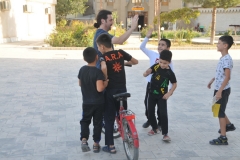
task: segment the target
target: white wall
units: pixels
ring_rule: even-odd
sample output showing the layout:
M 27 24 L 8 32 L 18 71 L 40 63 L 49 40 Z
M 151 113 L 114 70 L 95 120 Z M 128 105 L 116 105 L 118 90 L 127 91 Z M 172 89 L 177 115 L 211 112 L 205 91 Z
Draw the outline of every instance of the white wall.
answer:
M 226 10 L 222 9 L 217 9 L 216 24 L 216 32 L 220 32 L 228 30 L 230 25 L 240 25 L 240 9 L 239 7 L 237 8 L 230 8 Z M 200 26 L 205 26 L 205 30 L 206 29 L 211 25 L 212 19 L 212 9 L 199 9 L 201 12 L 200 16 L 196 19 L 195 23 L 195 27 L 199 22 Z M 232 30 L 233 28 L 234 27 L 230 27 Z M 238 30 L 240 30 L 239 28 Z
M 55 10 L 56 0 L 27 0 L 29 1 L 23 0 L 10 0 L 11 5 L 11 9 L 8 11 L 4 11 L 0 12 L 0 43 L 12 41 L 16 41 L 26 39 L 33 39 L 38 38 L 44 39 L 53 29 L 56 25 Z M 27 4 L 32 8 L 32 12 L 30 13 L 24 13 L 23 10 L 23 5 L 24 5 Z M 51 24 L 49 24 L 48 19 L 48 14 L 45 14 L 45 8 L 49 8 L 50 6 L 51 10 Z

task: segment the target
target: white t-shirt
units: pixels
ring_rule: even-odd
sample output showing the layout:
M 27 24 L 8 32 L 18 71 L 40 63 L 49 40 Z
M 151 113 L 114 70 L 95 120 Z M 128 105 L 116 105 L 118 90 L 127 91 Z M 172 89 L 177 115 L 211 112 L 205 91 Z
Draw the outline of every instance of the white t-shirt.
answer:
M 159 59 L 159 55 L 160 56 L 158 52 L 153 51 L 146 48 L 146 45 L 149 39 L 150 38 L 145 37 L 145 38 L 141 44 L 140 47 L 141 50 L 149 57 L 150 61 L 150 67 L 155 64 L 158 63 Z M 147 76 L 146 79 L 148 82 L 152 82 L 151 81 L 152 74 L 151 74 Z M 172 72 L 173 70 L 174 72 L 173 67 L 172 61 L 169 65 L 172 70 Z M 171 88 L 170 86 L 169 88 Z
M 216 69 L 215 80 L 215 90 L 219 90 L 225 78 L 225 74 L 224 69 L 226 68 L 230 69 L 230 74 L 231 76 L 231 71 L 233 67 L 233 62 L 231 56 L 228 54 L 226 55 L 222 57 L 221 57 L 219 61 Z M 224 90 L 230 88 L 230 86 L 229 82 L 228 82 L 224 89 Z

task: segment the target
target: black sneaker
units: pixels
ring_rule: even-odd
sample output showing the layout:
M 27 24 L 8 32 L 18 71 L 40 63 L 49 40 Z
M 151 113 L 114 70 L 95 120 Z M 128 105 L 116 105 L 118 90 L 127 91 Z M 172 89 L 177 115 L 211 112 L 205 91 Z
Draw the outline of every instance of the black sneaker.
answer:
M 236 129 L 234 125 L 235 124 L 229 123 L 231 124 L 227 124 L 226 127 L 226 132 L 230 131 L 234 131 Z M 221 133 L 221 130 L 219 128 L 218 133 Z
M 208 142 L 212 145 L 228 145 L 228 140 L 226 136 L 222 136 L 222 135 L 216 139 L 214 139 Z
M 148 128 L 150 125 L 150 123 L 148 121 L 146 122 L 141 126 L 144 128 Z

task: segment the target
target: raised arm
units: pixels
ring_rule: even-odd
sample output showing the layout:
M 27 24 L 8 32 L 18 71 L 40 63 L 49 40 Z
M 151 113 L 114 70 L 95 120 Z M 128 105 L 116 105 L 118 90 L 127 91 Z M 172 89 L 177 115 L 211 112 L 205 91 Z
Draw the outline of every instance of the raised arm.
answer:
M 113 37 L 112 40 L 112 44 L 123 44 L 130 36 L 137 26 L 138 24 L 138 19 L 139 19 L 138 15 L 135 15 L 132 19 L 131 24 L 131 28 L 124 33 L 124 34 L 119 37 Z
M 153 51 L 146 48 L 146 45 L 149 40 L 150 36 L 151 37 L 153 30 L 152 28 L 150 29 L 149 30 L 146 35 L 146 36 L 142 42 L 140 46 L 140 49 L 150 58 L 152 54 L 151 53 L 155 54 L 155 52 L 153 52 Z

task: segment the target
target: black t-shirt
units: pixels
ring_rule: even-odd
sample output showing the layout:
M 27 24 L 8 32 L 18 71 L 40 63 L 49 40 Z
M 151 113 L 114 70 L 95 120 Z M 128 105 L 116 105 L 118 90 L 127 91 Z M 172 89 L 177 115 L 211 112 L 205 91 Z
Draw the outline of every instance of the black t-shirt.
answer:
M 96 84 L 97 80 L 103 80 L 105 79 L 103 74 L 101 70 L 98 69 L 94 66 L 84 66 L 80 68 L 78 76 L 78 80 L 79 78 L 81 82 L 81 87 L 83 104 L 100 104 L 104 103 L 104 97 L 103 92 L 98 92 L 97 89 Z
M 126 79 L 124 65 L 124 61 L 130 61 L 132 58 L 133 57 L 124 51 L 122 50 L 115 50 L 108 52 L 104 54 L 103 55 L 103 56 L 106 62 L 107 68 L 107 72 L 109 81 L 108 84 L 107 89 L 114 88 L 118 89 L 121 88 L 125 88 L 126 86 Z
M 161 68 L 159 63 L 157 63 L 150 67 L 152 70 L 153 76 L 152 74 L 151 81 L 150 93 L 161 97 L 168 92 L 168 90 L 169 80 L 171 83 L 175 83 L 177 82 L 176 79 L 174 72 L 172 71 L 170 67 L 168 68 L 170 69 L 163 69 Z

